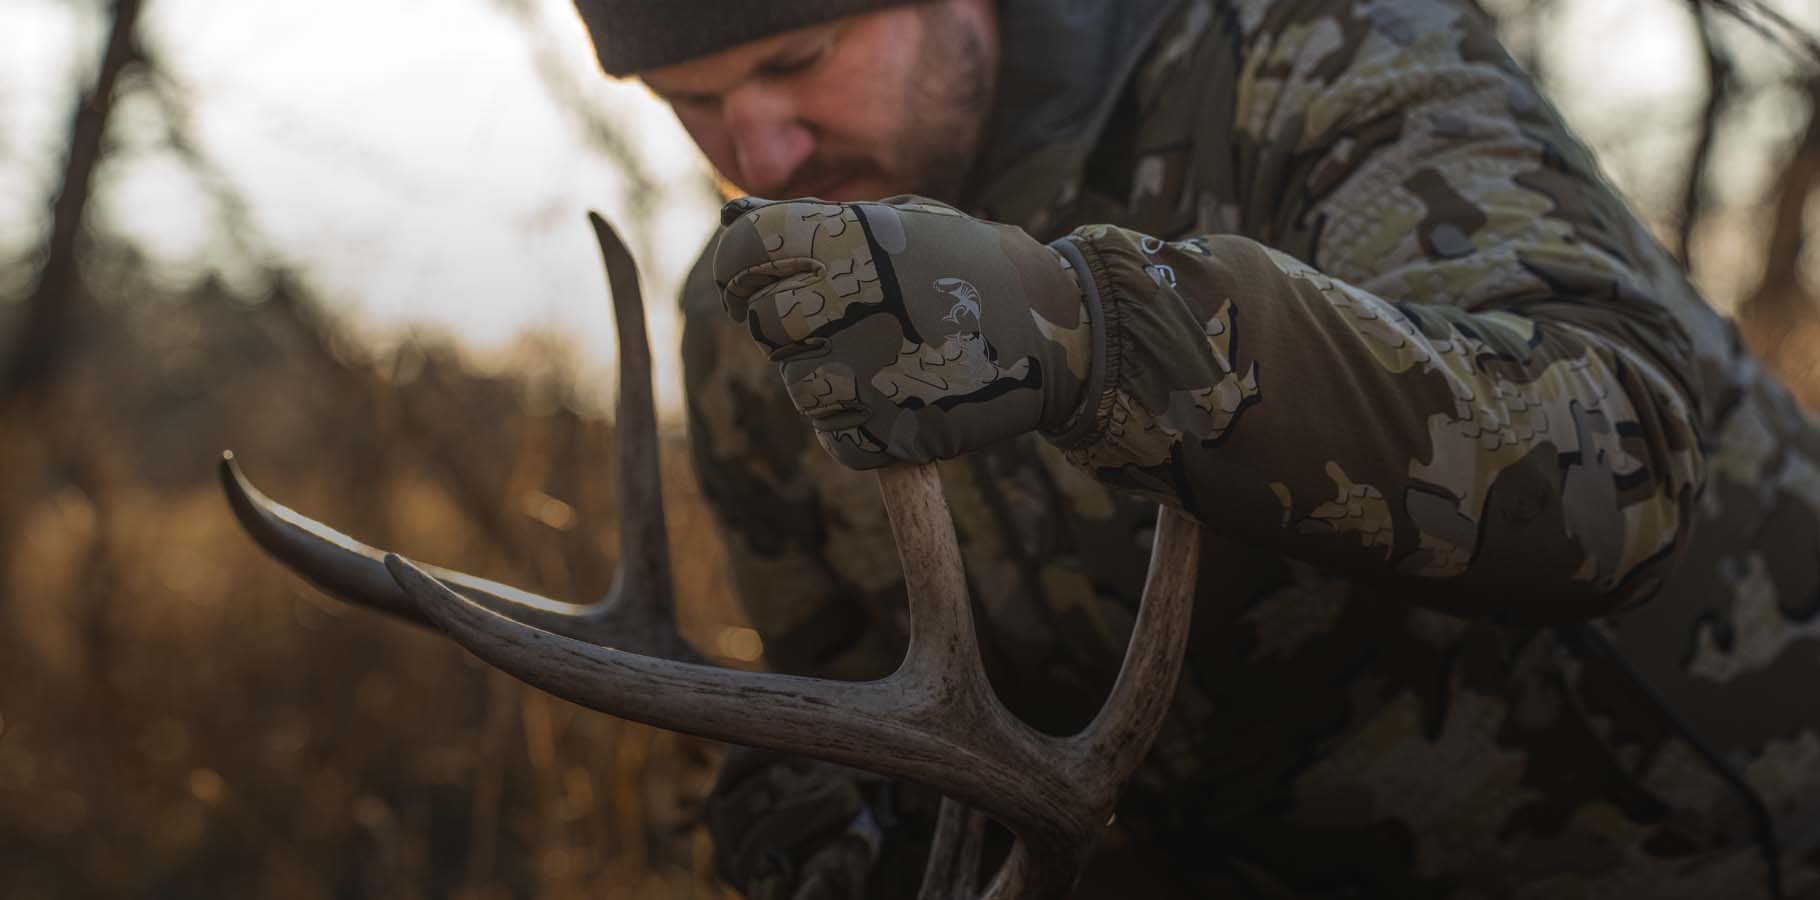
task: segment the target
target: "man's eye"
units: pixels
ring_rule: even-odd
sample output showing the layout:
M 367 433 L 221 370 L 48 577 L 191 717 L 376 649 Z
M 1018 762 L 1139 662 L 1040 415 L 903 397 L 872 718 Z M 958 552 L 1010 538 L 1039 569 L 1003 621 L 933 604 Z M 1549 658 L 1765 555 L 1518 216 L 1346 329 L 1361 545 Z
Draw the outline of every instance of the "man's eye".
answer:
M 795 57 L 769 61 L 760 68 L 760 73 L 768 77 L 782 77 L 802 72 L 812 67 L 824 57 L 826 48 L 821 46 L 808 53 Z
M 669 102 L 674 106 L 681 107 L 694 111 L 706 112 L 714 110 L 718 107 L 720 100 L 719 95 L 677 95 L 669 98 Z

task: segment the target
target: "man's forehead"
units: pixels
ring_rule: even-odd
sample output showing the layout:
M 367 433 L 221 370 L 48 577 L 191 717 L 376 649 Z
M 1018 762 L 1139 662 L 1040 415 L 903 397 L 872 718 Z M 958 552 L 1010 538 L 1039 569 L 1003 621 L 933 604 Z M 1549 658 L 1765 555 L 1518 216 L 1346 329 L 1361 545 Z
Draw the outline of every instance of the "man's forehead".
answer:
M 714 95 L 726 92 L 771 65 L 779 63 L 828 41 L 839 27 L 838 21 L 804 27 L 736 45 L 721 51 L 675 64 L 640 72 L 639 76 L 653 91 L 666 96 L 689 95 Z

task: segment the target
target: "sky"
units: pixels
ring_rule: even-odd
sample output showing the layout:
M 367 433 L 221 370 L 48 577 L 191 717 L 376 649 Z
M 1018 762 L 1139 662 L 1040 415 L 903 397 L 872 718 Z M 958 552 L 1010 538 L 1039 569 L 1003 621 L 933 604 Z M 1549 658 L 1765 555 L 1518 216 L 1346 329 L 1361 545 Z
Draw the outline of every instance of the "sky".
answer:
M 630 219 L 618 166 L 591 145 L 546 90 L 534 64 L 537 45 L 513 15 L 489 0 L 324 0 L 245 3 L 225 0 L 149 0 L 148 42 L 190 98 L 196 143 L 246 200 L 262 242 L 302 270 L 363 335 L 383 343 L 419 329 L 450 334 L 485 358 L 502 355 L 525 330 L 541 329 L 572 338 L 605 382 L 615 343 L 598 257 L 584 213 L 598 208 L 627 234 L 642 262 L 663 406 L 673 411 L 680 404 L 676 319 L 670 299 L 716 222 L 706 166 L 666 108 L 638 84 L 600 76 L 584 33 L 565 0 L 539 4 L 565 67 L 606 115 L 628 123 L 646 169 L 665 189 L 648 222 Z M 17 252 L 38 239 L 42 198 L 59 160 L 75 71 L 91 72 L 102 35 L 98 18 L 66 0 L 0 0 L 0 198 L 0 253 Z M 218 234 L 211 201 L 174 156 L 157 150 L 159 112 L 141 101 L 119 110 L 128 161 L 103 170 L 96 220 L 142 245 L 175 283 L 224 267 L 232 278 L 234 254 Z
M 381 344 L 421 331 L 452 335 L 481 360 L 500 361 L 528 329 L 573 338 L 583 355 L 589 382 L 609 387 L 614 337 L 585 211 L 596 207 L 621 225 L 641 255 L 659 376 L 659 402 L 673 422 L 680 403 L 674 292 L 716 222 L 706 166 L 666 108 L 635 82 L 601 76 L 568 0 L 526 0 L 549 40 L 534 39 L 501 0 L 149 0 L 148 41 L 189 102 L 200 149 L 247 200 L 258 241 L 301 270 L 361 334 Z M 1600 154 L 1617 183 L 1646 207 L 1677 174 L 1698 99 L 1697 51 L 1680 0 L 1568 0 L 1549 24 L 1544 61 L 1563 111 Z M 101 41 L 99 0 L 0 0 L 0 258 L 27 250 L 38 240 L 44 197 L 56 170 L 73 87 L 91 71 Z M 176 285 L 216 269 L 241 279 L 207 196 L 172 155 L 159 150 L 158 110 L 142 100 L 121 108 L 120 138 L 131 151 L 103 171 L 96 220 L 141 245 Z M 623 130 L 662 191 L 647 220 L 631 219 L 620 172 L 553 100 L 536 67 L 539 52 Z M 1789 97 L 1770 95 L 1728 129 L 1720 194 L 1742 200 L 1762 189 L 1762 149 L 1800 126 Z M 1776 5 L 1820 30 L 1820 3 L 1782 0 Z M 1783 55 L 1769 49 L 1742 61 L 1755 74 L 1789 66 Z

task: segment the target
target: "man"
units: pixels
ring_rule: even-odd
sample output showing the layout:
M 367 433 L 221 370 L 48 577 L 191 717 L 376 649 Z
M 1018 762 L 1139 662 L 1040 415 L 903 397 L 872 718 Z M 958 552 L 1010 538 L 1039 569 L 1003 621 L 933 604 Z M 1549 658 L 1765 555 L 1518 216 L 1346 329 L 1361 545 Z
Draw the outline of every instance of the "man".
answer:
M 1207 526 L 1194 636 L 1170 721 L 1120 808 L 1119 831 L 1154 874 L 1188 895 L 1291 897 L 1747 897 L 1813 891 L 1820 806 L 1820 467 L 1820 436 L 1690 288 L 1465 0 L 1043 0 L 719 4 L 577 0 L 607 72 L 642 76 L 730 181 L 759 198 L 734 202 L 683 295 L 691 435 L 703 485 L 721 521 L 744 601 L 778 670 L 856 679 L 884 674 L 902 653 L 901 575 L 867 467 L 939 457 L 967 558 L 995 686 L 1034 726 L 1078 729 L 1108 689 L 1140 589 L 1155 501 L 1180 505 Z M 749 896 L 879 896 L 902 881 L 908 793 L 836 767 L 736 752 L 709 805 L 723 872 Z

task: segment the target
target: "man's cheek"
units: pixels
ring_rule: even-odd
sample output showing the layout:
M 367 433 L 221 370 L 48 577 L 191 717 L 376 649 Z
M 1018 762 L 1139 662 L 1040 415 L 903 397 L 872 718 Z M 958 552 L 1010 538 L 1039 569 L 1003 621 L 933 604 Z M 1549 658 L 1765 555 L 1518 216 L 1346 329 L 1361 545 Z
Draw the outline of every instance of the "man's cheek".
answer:
M 868 72 L 844 78 L 820 78 L 811 88 L 797 93 L 795 97 L 800 116 L 813 124 L 824 146 L 853 150 L 864 150 L 869 157 L 878 154 L 882 145 L 898 133 L 909 118 L 905 95 L 900 86 L 890 82 L 903 76 L 887 72 Z
M 735 146 L 732 136 L 719 116 L 701 112 L 692 112 L 674 108 L 679 122 L 696 145 L 707 158 L 711 166 L 724 178 L 735 179 L 739 176 Z

